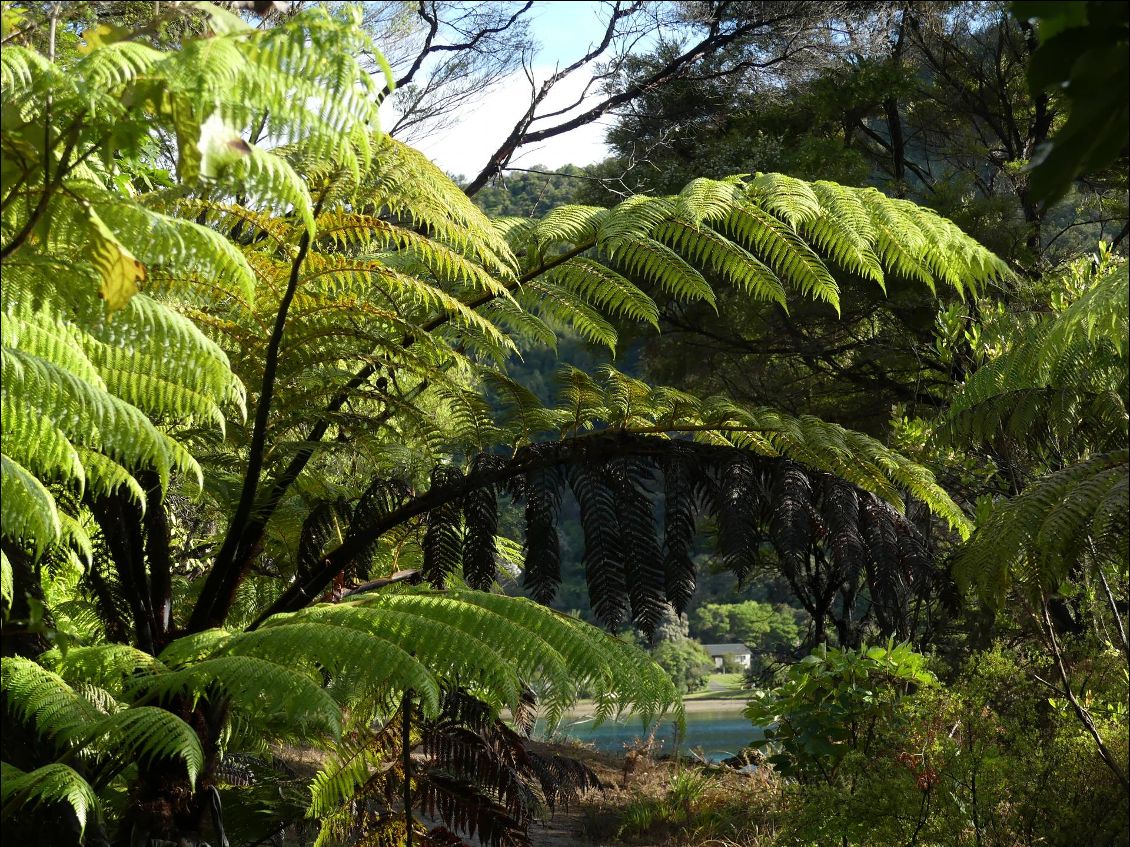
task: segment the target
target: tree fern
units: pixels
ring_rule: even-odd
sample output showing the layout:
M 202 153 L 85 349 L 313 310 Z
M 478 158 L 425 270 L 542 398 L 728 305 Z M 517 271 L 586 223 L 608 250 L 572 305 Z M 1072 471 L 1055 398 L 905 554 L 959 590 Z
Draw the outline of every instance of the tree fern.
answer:
M 1000 262 L 939 217 L 875 193 L 769 175 L 692 183 L 676 197 L 632 197 L 610 209 L 564 207 L 533 223 L 491 222 L 421 153 L 375 132 L 377 88 L 355 56 L 373 52 L 350 11 L 302 10 L 271 27 L 253 28 L 221 7 L 164 5 L 158 15 L 205 17 L 206 35 L 189 28 L 174 52 L 126 39 L 56 63 L 15 44 L 3 51 L 5 203 L 0 225 L 3 266 L 3 536 L 20 554 L 66 544 L 91 563 L 67 636 L 126 640 L 145 629 L 147 608 L 164 606 L 165 621 L 135 647 L 100 644 L 4 664 L 4 692 L 19 718 L 94 786 L 177 802 L 189 818 L 203 807 L 191 784 L 232 746 L 337 736 L 345 713 L 366 723 L 415 698 L 421 718 L 442 721 L 447 695 L 461 687 L 489 711 L 526 708 L 531 685 L 554 721 L 584 688 L 595 692 L 601 719 L 631 707 L 646 720 L 679 708 L 671 681 L 636 648 L 531 602 L 468 591 L 370 590 L 333 605 L 309 605 L 383 563 L 418 566 L 433 584 L 491 585 L 501 558 L 498 498 L 504 487 L 525 504 L 527 561 L 523 581 L 539 601 L 550 599 L 560 581 L 559 510 L 568 487 L 580 503 L 592 604 L 606 621 L 654 628 L 671 603 L 684 610 L 696 581 L 689 551 L 698 511 L 718 517 L 724 561 L 743 577 L 758 564 L 762 538 L 797 573 L 819 559 L 828 585 L 862 567 L 897 603 L 915 583 L 891 574 L 929 570 L 904 516 L 878 499 L 918 498 L 962 532 L 965 518 L 928 473 L 871 439 L 822 422 L 647 385 L 613 369 L 565 373 L 559 404 L 545 408 L 504 370 L 526 342 L 552 346 L 561 329 L 614 348 L 617 320 L 658 325 L 661 301 L 714 303 L 719 283 L 786 308 L 795 296 L 838 304 L 840 273 L 974 291 L 1005 273 Z M 208 560 L 202 587 L 165 549 L 184 529 L 171 481 L 207 468 L 207 524 L 229 516 L 231 527 L 199 529 Z M 460 798 L 483 799 L 468 769 L 435 777 L 420 802 L 455 830 L 485 833 Z M 89 798 L 67 773 L 56 770 L 12 795 L 16 807 L 57 798 L 85 811 Z M 201 598 L 184 638 L 169 640 L 186 618 L 169 597 Z M 144 177 L 159 160 L 176 158 L 176 185 Z M 510 783 L 493 801 L 517 820 L 523 801 Z M 239 633 L 209 628 L 229 616 L 259 624 Z M 102 628 L 77 625 L 83 610 L 102 609 Z M 498 766 L 465 738 L 467 760 Z M 16 592 L 6 554 L 3 595 Z M 75 519 L 83 497 L 97 520 Z M 663 496 L 663 543 L 654 520 Z
M 143 468 L 155 468 L 164 484 L 173 470 L 199 475 L 199 469 L 181 445 L 154 429 L 146 418 L 223 423 L 227 411 L 242 404 L 242 389 L 230 372 L 227 357 L 193 325 L 167 308 L 136 293 L 140 284 L 152 278 L 188 280 L 201 277 L 250 301 L 253 284 L 251 269 L 241 252 L 211 228 L 161 213 L 162 197 L 140 198 L 110 190 L 111 167 L 86 158 L 110 132 L 126 146 L 139 143 L 155 124 L 177 135 L 182 182 L 203 192 L 239 194 L 262 201 L 262 209 L 296 209 L 313 229 L 312 203 L 305 183 L 283 158 L 245 144 L 238 131 L 266 113 L 265 131 L 326 160 L 339 160 L 359 174 L 376 108 L 357 89 L 373 86 L 348 52 L 334 52 L 332 61 L 310 62 L 304 50 L 347 40 L 361 47 L 358 30 L 318 9 L 305 12 L 279 27 L 256 31 L 213 6 L 199 4 L 213 24 L 212 36 L 188 41 L 172 54 L 127 41 L 96 47 L 65 70 L 20 46 L 4 50 L 4 97 L 14 119 L 6 133 L 5 168 L 12 154 L 14 182 L 0 224 L 4 250 L 4 363 L 5 444 L 19 444 L 25 455 L 4 459 L 5 486 L 26 496 L 5 498 L 5 534 L 40 549 L 60 538 L 47 489 L 28 480 L 28 474 L 81 489 L 92 475 L 104 491 L 122 485 L 137 491 L 129 475 Z M 41 161 L 18 152 L 24 137 L 51 140 Z M 107 320 L 98 298 L 118 314 Z M 47 518 L 33 518 L 22 509 L 34 509 Z M 254 94 L 232 99 L 238 89 Z
M 1006 350 L 971 375 L 943 419 L 940 433 L 949 441 L 967 439 L 991 441 L 1011 437 L 1037 456 L 1046 457 L 1048 472 L 1029 483 L 1013 497 L 996 502 L 967 543 L 954 554 L 953 573 L 991 604 L 1000 605 L 1016 589 L 1038 605 L 1059 592 L 1074 572 L 1125 568 L 1128 531 L 1127 400 L 1127 264 L 1107 260 L 1079 297 L 1059 314 L 1040 320 Z

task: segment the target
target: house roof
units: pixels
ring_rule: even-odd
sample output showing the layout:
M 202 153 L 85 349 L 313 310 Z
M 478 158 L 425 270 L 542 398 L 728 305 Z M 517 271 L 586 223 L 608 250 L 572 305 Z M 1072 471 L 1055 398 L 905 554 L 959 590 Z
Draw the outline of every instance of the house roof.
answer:
M 703 646 L 710 656 L 739 655 L 750 655 L 751 651 L 744 644 L 736 643 L 730 644 L 704 644 Z

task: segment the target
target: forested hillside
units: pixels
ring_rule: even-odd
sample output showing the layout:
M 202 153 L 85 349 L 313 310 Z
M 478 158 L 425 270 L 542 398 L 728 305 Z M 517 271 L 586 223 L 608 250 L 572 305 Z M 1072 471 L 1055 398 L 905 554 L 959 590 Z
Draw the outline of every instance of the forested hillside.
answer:
M 1130 290 L 1127 271 L 1130 24 L 1126 3 L 577 2 L 569 6 L 593 37 L 545 28 L 541 3 L 5 2 L 0 10 L 0 283 L 2 326 L 0 549 L 2 828 L 5 843 L 139 847 L 178 845 L 812 845 L 1112 845 L 1128 843 L 1130 549 Z M 451 131 L 515 82 L 529 91 L 483 162 L 455 178 L 411 142 Z M 604 125 L 609 156 L 584 167 L 526 165 L 541 145 Z M 640 736 L 597 752 L 576 742 L 578 727 L 621 723 Z M 709 749 L 693 734 L 714 711 L 735 735 Z

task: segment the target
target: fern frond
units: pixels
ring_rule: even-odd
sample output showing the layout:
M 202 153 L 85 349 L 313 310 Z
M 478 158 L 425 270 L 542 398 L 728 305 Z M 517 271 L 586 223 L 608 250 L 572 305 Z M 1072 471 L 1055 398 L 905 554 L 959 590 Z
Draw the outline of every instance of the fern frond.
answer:
M 0 518 L 6 534 L 13 538 L 24 540 L 40 551 L 58 541 L 61 536 L 60 518 L 54 498 L 39 480 L 25 468 L 7 456 L 0 454 L 0 484 L 5 492 L 0 504 Z
M 618 336 L 614 326 L 603 316 L 583 299 L 569 290 L 537 280 L 525 284 L 514 297 L 522 307 L 538 315 L 551 326 L 568 327 L 587 341 L 603 345 L 614 351 Z
M 337 737 L 341 730 L 341 707 L 310 674 L 271 660 L 249 656 L 223 656 L 204 660 L 178 670 L 149 676 L 137 680 L 131 688 L 135 695 L 156 697 L 158 702 L 172 696 L 188 697 L 193 704 L 201 698 L 221 693 L 230 700 L 231 706 L 243 719 L 252 721 L 258 730 L 271 727 L 281 736 L 308 740 L 317 736 Z
M 136 706 L 103 717 L 84 726 L 70 735 L 70 740 L 80 746 L 96 746 L 127 762 L 137 761 L 148 762 L 165 759 L 180 759 L 184 765 L 190 784 L 194 784 L 204 765 L 204 755 L 196 731 L 177 716 L 164 709 L 152 706 Z
M 619 274 L 592 259 L 579 257 L 544 275 L 542 279 L 567 290 L 608 314 L 647 323 L 658 329 L 658 309 L 654 301 L 634 284 Z
M 620 536 L 617 512 L 617 492 L 609 483 L 607 469 L 600 466 L 578 465 L 569 469 L 569 484 L 580 507 L 580 517 L 585 540 L 585 549 L 582 559 L 593 610 L 600 620 L 611 628 L 616 628 L 629 617 L 624 561 L 623 540 Z
M 10 563 L 6 555 L 0 550 L 0 609 L 5 620 L 10 609 L 14 596 L 14 574 Z
M 652 238 L 645 237 L 638 240 L 623 240 L 606 242 L 610 262 L 627 272 L 641 277 L 656 284 L 671 296 L 683 301 L 695 301 L 702 300 L 713 306 L 716 302 L 713 290 L 702 274 L 674 251 Z
M 39 734 L 63 744 L 79 734 L 87 726 L 103 717 L 102 713 L 82 697 L 60 676 L 27 659 L 16 657 L 4 657 L 0 662 L 4 692 L 13 711 L 20 719 L 32 725 Z
M 0 796 L 6 815 L 20 812 L 29 813 L 44 805 L 62 803 L 70 807 L 77 819 L 81 838 L 91 814 L 97 815 L 100 807 L 94 789 L 79 773 L 66 764 L 56 763 L 46 765 L 26 773 L 4 761 L 0 766 L 0 782 L 2 789 Z
M 112 691 L 122 692 L 123 682 L 136 674 L 156 674 L 165 671 L 164 665 L 152 656 L 129 645 L 112 643 L 85 647 L 73 647 L 63 651 L 56 649 L 43 654 L 39 661 L 57 673 L 71 685 L 87 683 Z
M 971 435 L 982 441 L 996 436 L 1001 430 L 1022 441 L 1036 432 L 1050 431 L 1070 442 L 1084 433 L 1103 450 L 1125 443 L 1128 428 L 1126 351 L 1127 347 L 1127 264 L 1121 263 L 1104 274 L 1074 303 L 1058 316 L 1038 323 L 1019 338 L 1012 347 L 973 373 L 953 400 L 940 427 L 950 435 Z
M 778 173 L 760 173 L 747 183 L 747 195 L 759 205 L 785 221 L 792 229 L 797 230 L 811 222 L 824 212 L 821 201 L 813 189 L 804 181 Z
M 743 204 L 734 208 L 725 222 L 727 230 L 742 242 L 781 278 L 809 297 L 827 302 L 839 312 L 839 289 L 837 283 L 813 249 L 785 224 L 754 204 Z
M 1000 503 L 955 556 L 952 571 L 963 585 L 975 587 L 985 600 L 999 606 L 1014 583 L 1038 595 L 1056 594 L 1075 562 L 1092 559 L 1090 552 L 1093 548 L 1124 562 L 1128 532 L 1127 515 L 1130 510 L 1130 455 L 1125 448 L 1089 458 L 1035 481 L 1013 499 Z

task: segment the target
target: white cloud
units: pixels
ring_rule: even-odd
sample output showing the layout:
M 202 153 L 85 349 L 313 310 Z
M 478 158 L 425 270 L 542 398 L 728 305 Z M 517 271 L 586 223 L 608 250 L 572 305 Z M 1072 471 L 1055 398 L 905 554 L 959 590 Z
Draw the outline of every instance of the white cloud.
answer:
M 530 86 L 523 72 L 518 71 L 502 80 L 478 101 L 460 109 L 455 122 L 445 130 L 415 141 L 415 145 L 446 171 L 467 176 L 476 175 L 505 139 L 529 104 Z M 541 164 L 549 167 L 590 164 L 606 157 L 608 152 L 604 139 L 610 121 L 606 118 L 539 143 L 522 147 L 511 163 L 521 168 Z M 587 77 L 579 73 L 559 83 L 539 108 L 540 112 L 554 111 L 572 104 L 583 90 Z M 535 79 L 540 82 L 554 72 L 553 66 L 539 66 L 534 69 Z M 391 127 L 396 121 L 390 103 L 385 106 L 384 124 Z M 557 125 L 565 116 L 535 123 L 533 129 Z M 588 106 L 596 101 L 590 96 Z

